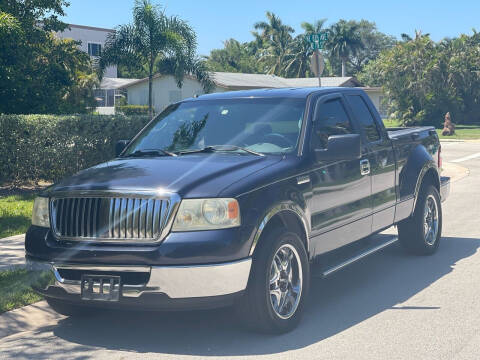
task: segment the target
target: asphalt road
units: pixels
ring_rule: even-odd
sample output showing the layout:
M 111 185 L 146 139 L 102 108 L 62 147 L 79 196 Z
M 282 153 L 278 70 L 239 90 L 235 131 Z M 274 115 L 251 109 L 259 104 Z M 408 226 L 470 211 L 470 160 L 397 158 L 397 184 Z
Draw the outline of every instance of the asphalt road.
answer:
M 453 183 L 451 196 L 444 205 L 444 236 L 438 252 L 430 257 L 407 256 L 395 245 L 323 280 L 315 280 L 303 321 L 295 331 L 281 336 L 269 336 L 245 332 L 237 326 L 231 310 L 158 314 L 150 313 L 105 313 L 97 317 L 76 319 L 59 317 L 40 320 L 34 315 L 22 315 L 32 330 L 18 332 L 0 339 L 0 358 L 39 359 L 74 358 L 78 359 L 99 358 L 125 359 L 148 358 L 182 359 L 213 358 L 342 359 L 480 359 L 480 231 L 479 227 L 480 205 L 480 143 L 443 143 L 444 160 L 469 168 L 469 175 Z M 0 327 L 8 319 L 1 315 Z

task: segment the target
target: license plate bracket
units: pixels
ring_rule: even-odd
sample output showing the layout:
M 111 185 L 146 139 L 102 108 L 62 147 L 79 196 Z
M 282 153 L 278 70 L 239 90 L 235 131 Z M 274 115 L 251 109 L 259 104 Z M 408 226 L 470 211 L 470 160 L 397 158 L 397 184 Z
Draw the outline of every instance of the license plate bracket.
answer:
M 81 278 L 81 300 L 110 301 L 119 301 L 120 297 L 121 287 L 121 280 L 120 276 L 98 275 L 84 274 Z

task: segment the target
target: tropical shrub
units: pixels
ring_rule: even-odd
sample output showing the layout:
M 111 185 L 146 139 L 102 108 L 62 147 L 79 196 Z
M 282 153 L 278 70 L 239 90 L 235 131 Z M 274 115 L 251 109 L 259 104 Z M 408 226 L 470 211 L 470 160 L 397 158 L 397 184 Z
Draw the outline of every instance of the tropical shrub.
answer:
M 148 105 L 119 105 L 121 106 L 116 106 L 115 109 L 116 114 L 131 115 L 148 115 Z
M 361 82 L 371 86 L 382 86 L 390 99 L 395 118 L 399 119 L 404 125 L 421 124 L 439 126 L 443 123 L 445 114 L 450 112 L 455 123 L 470 123 L 480 121 L 480 33 L 474 32 L 472 36 L 465 35 L 452 39 L 445 39 L 437 43 L 431 40 L 429 36 L 418 32 L 415 38 L 400 43 L 388 50 L 381 53 L 378 58 L 368 63 L 359 78 Z
M 91 62 L 88 54 L 79 48 L 79 43 L 69 39 L 59 39 L 53 32 L 61 32 L 67 28 L 68 24 L 62 22 L 58 19 L 65 15 L 64 9 L 69 3 L 64 0 L 9 0 L 0 2 L 0 99 L 0 113 L 17 114 L 39 113 L 46 114 L 60 114 L 87 113 L 95 104 L 93 89 L 98 83 L 98 79 Z

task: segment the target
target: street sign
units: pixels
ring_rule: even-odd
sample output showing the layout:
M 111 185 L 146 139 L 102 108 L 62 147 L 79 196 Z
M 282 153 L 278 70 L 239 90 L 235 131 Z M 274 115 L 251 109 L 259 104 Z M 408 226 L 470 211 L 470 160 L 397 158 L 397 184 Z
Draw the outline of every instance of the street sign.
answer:
M 328 39 L 328 32 L 324 31 L 323 32 L 306 34 L 305 36 L 305 40 L 309 43 L 313 51 L 314 50 L 323 49 L 325 43 Z
M 325 66 L 324 61 L 323 55 L 319 52 L 317 51 L 311 56 L 310 61 L 310 67 L 311 71 L 316 75 L 314 76 L 320 77 L 323 72 Z

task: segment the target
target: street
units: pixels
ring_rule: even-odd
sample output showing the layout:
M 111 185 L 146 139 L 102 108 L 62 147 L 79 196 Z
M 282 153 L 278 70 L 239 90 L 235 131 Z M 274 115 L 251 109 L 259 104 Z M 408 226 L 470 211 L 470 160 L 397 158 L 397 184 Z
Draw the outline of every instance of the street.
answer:
M 33 309 L 29 328 L 0 338 L 0 358 L 31 359 L 73 359 L 106 358 L 118 359 L 155 358 L 175 359 L 218 358 L 326 359 L 477 359 L 480 351 L 480 231 L 478 227 L 480 210 L 480 142 L 443 142 L 442 146 L 443 162 L 452 163 L 459 175 L 452 184 L 450 197 L 443 205 L 443 236 L 439 250 L 435 255 L 427 257 L 410 256 L 403 253 L 397 244 L 352 265 L 326 279 L 313 279 L 309 302 L 299 328 L 288 334 L 277 336 L 249 333 L 238 326 L 231 309 L 207 311 L 168 313 L 108 312 L 89 318 L 70 318 L 52 316 L 37 322 Z M 0 316 L 0 330 L 7 318 L 5 314 Z

